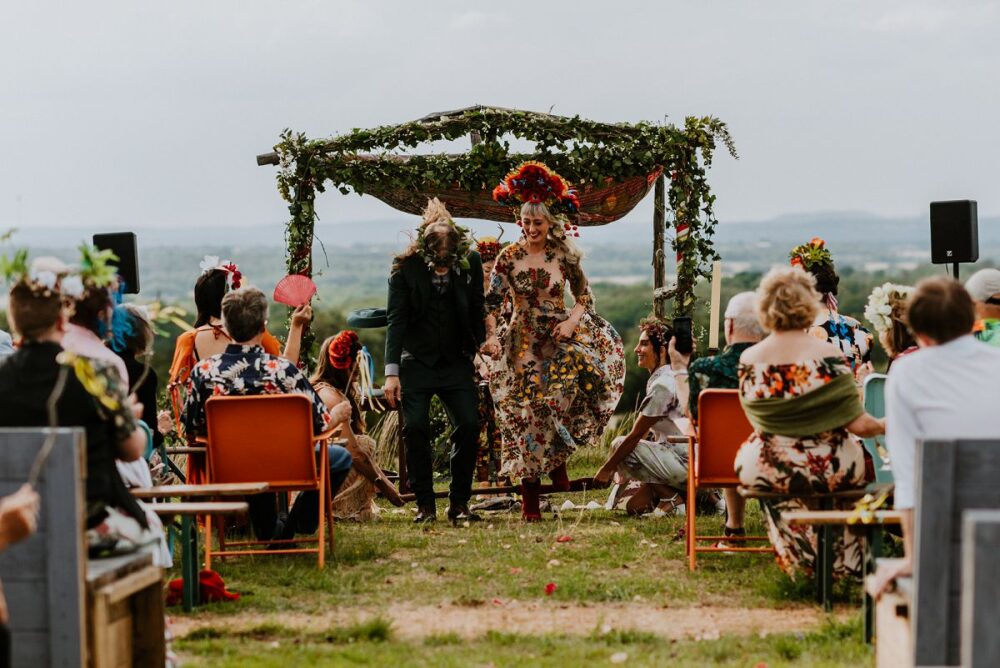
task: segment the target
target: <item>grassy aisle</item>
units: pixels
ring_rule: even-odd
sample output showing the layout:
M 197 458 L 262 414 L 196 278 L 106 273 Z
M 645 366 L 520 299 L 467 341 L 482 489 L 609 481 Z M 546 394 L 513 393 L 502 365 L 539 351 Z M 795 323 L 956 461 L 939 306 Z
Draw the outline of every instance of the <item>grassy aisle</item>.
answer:
M 242 593 L 240 601 L 204 606 L 188 616 L 172 611 L 179 639 L 174 645 L 190 666 L 350 665 L 476 666 L 573 665 L 627 661 L 627 665 L 755 665 L 858 666 L 868 661 L 855 608 L 826 620 L 811 602 L 809 582 L 792 583 L 780 573 L 770 556 L 706 556 L 692 575 L 684 562 L 683 517 L 637 519 L 606 511 L 571 511 L 537 524 L 523 525 L 516 514 L 493 515 L 481 524 L 455 528 L 441 521 L 427 530 L 413 526 L 411 509 L 399 513 L 387 508 L 375 524 L 338 523 L 337 548 L 324 572 L 308 557 L 248 557 L 215 564 L 230 589 Z M 594 470 L 595 453 L 586 452 L 574 458 L 574 475 Z M 604 499 L 606 491 L 554 497 L 556 507 L 567 497 L 579 504 Z M 721 518 L 701 518 L 698 525 L 718 530 Z M 761 531 L 759 512 L 750 512 L 749 530 Z M 842 597 L 857 604 L 856 590 Z

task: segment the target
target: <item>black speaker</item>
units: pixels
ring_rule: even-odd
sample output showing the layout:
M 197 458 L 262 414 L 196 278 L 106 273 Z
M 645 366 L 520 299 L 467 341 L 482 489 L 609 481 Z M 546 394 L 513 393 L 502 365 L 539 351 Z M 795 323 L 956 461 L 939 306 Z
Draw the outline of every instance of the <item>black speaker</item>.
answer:
M 932 263 L 939 264 L 962 263 L 973 263 L 979 259 L 977 202 L 972 200 L 956 200 L 952 201 L 932 202 L 930 206 L 930 216 Z
M 124 293 L 131 294 L 138 294 L 140 290 L 137 250 L 137 239 L 135 233 L 130 232 L 95 234 L 93 238 L 93 245 L 100 250 L 112 250 L 119 259 L 114 264 L 124 284 Z

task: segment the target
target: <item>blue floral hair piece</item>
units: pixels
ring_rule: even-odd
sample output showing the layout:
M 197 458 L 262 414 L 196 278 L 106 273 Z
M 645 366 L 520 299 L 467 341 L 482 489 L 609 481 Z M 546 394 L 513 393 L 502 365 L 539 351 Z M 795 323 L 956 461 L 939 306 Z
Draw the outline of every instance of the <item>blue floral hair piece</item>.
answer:
M 123 304 L 119 303 L 114 307 L 111 323 L 111 334 L 110 343 L 111 347 L 115 352 L 120 353 L 124 352 L 127 348 L 129 340 L 137 334 L 135 322 L 135 317 Z

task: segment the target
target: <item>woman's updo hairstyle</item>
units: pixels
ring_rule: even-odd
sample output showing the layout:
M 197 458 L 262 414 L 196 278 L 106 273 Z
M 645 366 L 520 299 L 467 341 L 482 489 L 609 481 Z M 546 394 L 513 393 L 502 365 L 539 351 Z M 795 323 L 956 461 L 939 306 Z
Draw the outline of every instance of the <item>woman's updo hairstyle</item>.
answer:
M 196 282 L 194 293 L 197 315 L 194 327 L 197 328 L 209 324 L 212 318 L 221 319 L 221 308 L 222 300 L 228 291 L 227 270 L 215 268 L 202 274 Z
M 8 307 L 8 314 L 11 327 L 24 341 L 31 342 L 37 341 L 57 324 L 62 316 L 64 304 L 63 300 L 59 293 L 54 291 L 46 295 L 39 293 L 26 283 L 20 282 L 12 287 L 9 294 Z
M 761 324 L 767 331 L 778 331 L 804 330 L 812 325 L 818 313 L 821 297 L 816 288 L 816 278 L 799 267 L 775 267 L 764 276 L 757 291 L 758 299 L 758 312 Z

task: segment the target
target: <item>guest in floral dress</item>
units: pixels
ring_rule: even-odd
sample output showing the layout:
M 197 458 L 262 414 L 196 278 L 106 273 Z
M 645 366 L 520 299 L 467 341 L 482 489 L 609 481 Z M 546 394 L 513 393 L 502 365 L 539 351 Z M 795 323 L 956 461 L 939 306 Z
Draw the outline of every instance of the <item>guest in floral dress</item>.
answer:
M 884 434 L 884 422 L 867 414 L 861 405 L 849 364 L 838 346 L 816 339 L 804 330 L 815 319 L 820 300 L 814 277 L 797 267 L 774 269 L 764 277 L 758 291 L 760 322 L 772 334 L 741 354 L 739 376 L 741 402 L 755 431 L 736 454 L 735 469 L 743 486 L 763 492 L 797 494 L 823 493 L 864 487 L 865 483 L 864 447 L 859 438 Z M 811 526 L 790 526 L 781 520 L 781 512 L 813 507 L 808 500 L 793 499 L 764 502 L 770 538 L 777 551 L 779 564 L 791 577 L 800 569 L 810 573 L 815 568 L 816 534 Z M 859 575 L 862 564 L 862 552 L 859 538 L 850 532 L 835 538 L 834 576 Z
M 809 329 L 810 334 L 838 346 L 846 358 L 855 374 L 871 372 L 871 352 L 873 341 L 872 334 L 856 319 L 839 313 L 837 297 L 839 278 L 834 266 L 831 253 L 825 246 L 825 241 L 817 237 L 808 243 L 797 247 L 790 252 L 790 261 L 792 266 L 799 266 L 815 277 L 820 307 Z
M 566 238 L 573 225 L 555 216 L 576 211 L 576 196 L 559 176 L 540 163 L 527 163 L 513 173 L 493 193 L 499 202 L 518 206 L 522 237 L 499 253 L 492 275 L 487 300 L 487 339 L 483 350 L 493 358 L 492 385 L 503 444 L 503 475 L 523 479 L 522 514 L 527 521 L 540 520 L 538 501 L 539 476 L 548 473 L 558 488 L 569 489 L 565 463 L 578 444 L 591 442 L 600 436 L 620 398 L 625 374 L 623 343 L 611 325 L 595 313 L 593 296 L 580 264 L 581 252 Z M 513 315 L 501 341 L 497 335 L 497 320 L 506 296 L 511 296 Z M 568 284 L 576 303 L 569 309 L 564 298 Z

